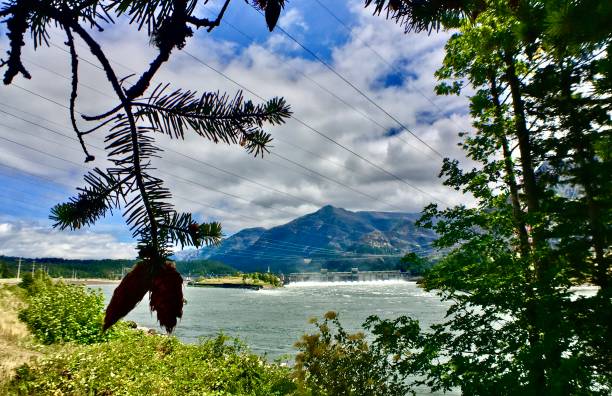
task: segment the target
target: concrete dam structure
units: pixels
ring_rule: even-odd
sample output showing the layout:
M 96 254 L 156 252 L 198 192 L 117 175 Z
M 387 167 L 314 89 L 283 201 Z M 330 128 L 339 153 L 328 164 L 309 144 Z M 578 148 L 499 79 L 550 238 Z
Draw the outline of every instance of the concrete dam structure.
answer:
M 394 271 L 359 271 L 358 268 L 352 268 L 350 272 L 331 272 L 322 268 L 320 272 L 312 272 L 290 273 L 285 279 L 285 283 L 308 282 L 339 282 L 362 281 L 402 280 L 414 280 L 418 279 L 409 274 L 398 270 Z

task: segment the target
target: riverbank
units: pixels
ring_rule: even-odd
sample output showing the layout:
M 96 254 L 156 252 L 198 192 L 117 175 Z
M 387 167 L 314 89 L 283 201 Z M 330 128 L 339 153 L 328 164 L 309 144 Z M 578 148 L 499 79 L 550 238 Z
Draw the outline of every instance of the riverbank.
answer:
M 64 332 L 59 322 L 69 323 L 72 327 L 83 326 L 80 335 L 86 333 L 95 322 L 83 323 L 71 320 L 48 320 L 37 322 L 27 321 L 39 311 L 41 301 L 45 302 L 53 295 L 57 303 L 50 309 L 51 315 L 63 316 L 58 307 L 65 307 L 71 317 L 84 309 L 90 311 L 92 307 L 83 306 L 94 301 L 79 299 L 79 304 L 71 304 L 72 294 L 68 290 L 83 290 L 86 295 L 94 296 L 96 292 L 60 283 L 26 291 L 18 286 L 0 286 L 0 395 L 111 394 L 138 394 L 175 396 L 209 394 L 268 396 L 293 395 L 296 388 L 290 368 L 268 362 L 253 353 L 242 343 L 221 335 L 200 339 L 197 344 L 184 344 L 177 337 L 155 334 L 131 328 L 125 323 L 116 325 L 104 339 L 95 340 L 83 338 L 45 342 L 40 336 L 49 332 Z M 19 313 L 24 308 L 28 313 L 25 317 Z M 32 333 L 28 326 L 35 326 Z
M 52 278 L 53 282 L 61 281 L 68 284 L 91 285 L 118 284 L 121 280 L 117 280 L 98 278 L 79 278 L 75 279 L 67 278 Z M 0 285 L 16 285 L 20 283 L 22 279 L 12 278 L 0 278 Z

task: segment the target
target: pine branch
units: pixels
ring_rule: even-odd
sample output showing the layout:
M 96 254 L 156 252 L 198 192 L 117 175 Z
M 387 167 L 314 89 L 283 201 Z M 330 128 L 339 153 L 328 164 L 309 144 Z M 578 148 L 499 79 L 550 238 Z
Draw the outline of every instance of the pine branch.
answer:
M 484 0 L 457 0 L 453 1 L 437 0 L 427 0 L 423 1 L 411 0 L 365 0 L 365 8 L 374 3 L 374 13 L 379 15 L 385 11 L 387 19 L 395 20 L 396 23 L 404 27 L 406 33 L 413 31 L 418 33 L 424 31 L 430 32 L 437 31 L 445 27 L 456 27 L 461 19 L 471 13 L 476 15 L 481 11 L 484 6 Z
M 108 211 L 119 207 L 121 198 L 125 195 L 121 187 L 128 181 L 130 177 L 121 180 L 111 173 L 96 168 L 86 175 L 84 179 L 88 186 L 80 189 L 77 197 L 71 198 L 69 202 L 56 205 L 51 211 L 50 219 L 54 221 L 53 227 L 58 227 L 63 230 L 68 228 L 72 230 L 80 229 L 85 226 L 93 225 L 98 219 L 105 216 Z
M 198 247 L 203 244 L 207 246 L 220 243 L 222 236 L 221 224 L 216 222 L 199 224 L 193 220 L 191 214 L 173 212 L 160 225 L 166 232 L 168 237 L 173 244 L 179 244 L 183 247 L 192 245 Z
M 142 150 L 156 151 L 156 148 L 151 144 L 152 138 L 142 143 L 139 137 L 139 130 L 136 125 L 136 121 L 133 114 L 131 106 L 124 94 L 118 79 L 110 63 L 97 42 L 77 23 L 72 21 L 70 26 L 85 42 L 89 47 L 92 53 L 100 62 L 116 94 L 120 100 L 124 108 L 130 133 L 132 153 L 130 157 L 132 161 L 130 163 L 143 204 L 147 214 L 148 220 L 147 234 L 153 246 L 159 246 L 157 221 L 144 184 L 140 154 Z
M 129 24 L 137 23 L 140 31 L 145 25 L 150 36 L 163 22 L 171 17 L 176 6 L 177 1 L 173 0 L 113 0 L 105 8 L 106 11 L 114 11 L 118 17 L 125 14 L 131 17 Z M 191 0 L 187 1 L 183 0 L 185 10 L 189 14 L 193 11 L 197 3 L 197 0 Z
M 216 143 L 221 142 L 228 144 L 240 143 L 251 153 L 259 154 L 264 151 L 271 140 L 271 136 L 261 129 L 265 121 L 271 124 L 282 124 L 291 114 L 290 108 L 282 98 L 275 98 L 263 104 L 255 106 L 252 102 L 243 100 L 242 92 L 238 92 L 233 98 L 217 93 L 206 93 L 197 98 L 196 92 L 176 90 L 166 95 L 167 86 L 158 85 L 146 103 L 140 102 L 133 103 L 140 109 L 136 114 L 137 118 L 146 118 L 153 126 L 157 130 L 174 138 L 183 139 L 186 129 L 191 129 L 199 135 Z
M 219 26 L 222 19 L 228 7 L 231 0 L 226 0 L 220 11 L 216 19 L 212 21 L 205 18 L 199 18 L 192 16 L 187 17 L 187 22 L 192 24 L 198 28 L 202 27 L 206 27 L 209 34 L 215 27 Z
M 21 48 L 24 44 L 24 33 L 29 29 L 32 34 L 35 48 L 43 43 L 48 45 L 50 24 L 60 25 L 66 32 L 72 70 L 70 103 L 69 107 L 71 122 L 88 160 L 93 160 L 86 147 L 83 137 L 111 124 L 105 140 L 108 157 L 115 167 L 104 172 L 97 170 L 85 178 L 89 185 L 68 202 L 54 207 L 51 214 L 55 227 L 76 229 L 92 224 L 122 202 L 126 221 L 139 243 L 140 256 L 156 263 L 164 261 L 171 244 L 194 245 L 218 243 L 222 235 L 220 225 L 216 223 L 197 225 L 188 214 L 178 215 L 170 203 L 171 195 L 162 180 L 150 174 L 152 157 L 158 157 L 161 150 L 156 146 L 152 132 L 165 133 L 182 139 L 187 128 L 214 141 L 242 145 L 249 153 L 262 154 L 267 148 L 272 136 L 262 130 L 264 122 L 280 125 L 291 113 L 284 100 L 276 98 L 258 106 L 243 99 L 241 93 L 232 98 L 226 95 L 206 94 L 197 98 L 195 93 L 180 90 L 166 94 L 166 86 L 158 86 L 151 97 L 140 103 L 134 103 L 147 89 L 153 77 L 175 48 L 182 48 L 192 32 L 188 25 L 193 22 L 200 28 L 203 21 L 191 17 L 197 0 L 116 0 L 105 6 L 98 0 L 52 1 L 32 0 L 9 3 L 0 11 L 0 15 L 8 17 L 11 50 L 7 75 L 10 79 L 23 70 L 19 69 Z M 151 41 L 160 51 L 133 87 L 126 91 L 100 46 L 84 27 L 84 23 L 101 30 L 101 22 L 113 22 L 109 12 L 128 13 L 141 29 L 146 24 Z M 78 96 L 78 59 L 73 36 L 80 37 L 100 64 L 118 99 L 118 104 L 110 110 L 95 116 L 82 116 L 87 121 L 96 121 L 95 127 L 81 131 L 76 121 L 76 103 Z M 218 26 L 230 2 L 226 0 L 218 16 L 208 27 Z M 151 125 L 137 125 L 141 120 L 149 120 Z

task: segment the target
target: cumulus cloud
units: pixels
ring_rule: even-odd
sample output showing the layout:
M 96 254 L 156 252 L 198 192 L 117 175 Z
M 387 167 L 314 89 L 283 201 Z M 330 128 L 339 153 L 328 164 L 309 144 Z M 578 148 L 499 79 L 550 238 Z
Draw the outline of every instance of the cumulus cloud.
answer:
M 116 238 L 110 234 L 89 232 L 70 232 L 53 230 L 46 225 L 42 225 L 32 222 L 14 221 L 12 222 L 0 222 L 0 255 L 31 258 L 42 257 L 52 257 L 72 259 L 108 258 L 113 259 L 133 259 L 136 255 L 135 244 L 118 242 Z
M 323 65 L 297 49 L 294 43 L 278 32 L 263 40 L 240 46 L 217 35 L 198 34 L 186 47 L 188 52 L 264 98 L 283 96 L 291 104 L 295 117 L 311 126 L 292 120 L 279 127 L 269 128 L 275 138 L 272 151 L 290 159 L 293 163 L 274 155 L 256 159 L 250 157 L 239 147 L 217 145 L 190 134 L 183 143 L 159 135 L 158 143 L 166 152 L 154 164 L 175 195 L 176 209 L 194 212 L 200 219 L 221 221 L 228 235 L 246 227 L 277 225 L 314 210 L 322 204 L 331 204 L 353 210 L 420 211 L 423 206 L 436 199 L 452 204 L 466 203 L 466 198 L 442 185 L 437 176 L 442 160 L 416 139 L 414 134 L 448 157 L 464 158 L 457 144 L 457 132 L 470 129 L 465 99 L 454 97 L 434 97 L 434 71 L 441 65 L 444 44 L 449 34 L 404 34 L 402 28 L 361 8 L 361 2 L 351 2 L 352 26 L 348 39 L 331 49 L 330 65 L 402 123 L 401 127 Z M 52 103 L 15 86 L 0 88 L 0 111 L 11 112 L 19 119 L 0 112 L 0 137 L 14 141 L 1 140 L 0 162 L 30 173 L 47 177 L 65 186 L 79 186 L 87 167 L 83 163 L 84 156 L 69 127 L 68 113 L 69 81 L 55 73 L 65 76 L 69 73 L 68 56 L 57 47 L 25 50 L 26 63 L 33 75 L 33 80 L 16 79 L 17 85 L 58 102 Z M 176 52 L 153 82 L 170 82 L 173 88 L 234 93 L 241 88 L 183 52 Z M 155 53 L 144 35 L 121 23 L 98 36 L 122 76 L 144 70 Z M 78 111 L 94 115 L 113 107 L 112 90 L 102 71 L 86 62 L 96 63 L 80 43 L 81 69 Z M 101 245 L 114 243 L 111 234 L 75 234 L 32 228 L 50 250 L 57 240 L 57 254 L 86 254 L 86 250 L 76 249 L 77 241 Z M 281 26 L 298 31 L 301 38 L 307 38 L 313 22 L 290 5 L 280 22 Z M 106 167 L 103 137 L 102 133 L 88 136 L 88 143 L 96 159 L 95 166 Z M 365 161 L 314 132 L 311 127 L 370 161 Z M 61 33 L 53 32 L 54 42 L 63 47 Z M 218 171 L 207 164 L 239 174 L 242 178 Z M 62 249 L 64 238 L 74 241 L 71 249 Z M 6 240 L 1 240 L 0 249 L 12 249 Z M 326 90 L 343 99 L 358 111 L 341 102 Z M 248 32 L 250 27 L 232 21 L 239 28 Z M 356 193 L 354 189 L 365 192 L 375 200 Z M 253 94 L 245 92 L 245 96 L 260 102 Z M 380 168 L 400 177 L 401 182 Z M 52 71 L 34 65 L 31 61 Z
M 299 29 L 303 31 L 308 31 L 309 27 L 305 20 L 303 15 L 298 9 L 292 8 L 282 15 L 278 23 L 281 27 L 287 30 Z

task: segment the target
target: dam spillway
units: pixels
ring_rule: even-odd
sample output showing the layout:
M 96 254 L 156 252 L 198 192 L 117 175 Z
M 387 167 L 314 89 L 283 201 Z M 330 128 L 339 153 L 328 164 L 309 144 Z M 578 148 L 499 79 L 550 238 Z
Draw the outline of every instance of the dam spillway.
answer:
M 319 272 L 308 272 L 290 273 L 285 279 L 285 283 L 310 282 L 339 282 L 362 281 L 402 280 L 416 280 L 419 278 L 410 275 L 410 273 L 402 272 L 398 270 L 390 271 L 360 271 L 356 268 L 354 268 L 350 271 L 342 272 L 334 272 L 323 269 Z

